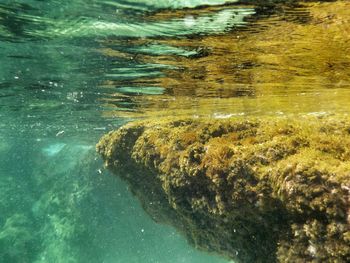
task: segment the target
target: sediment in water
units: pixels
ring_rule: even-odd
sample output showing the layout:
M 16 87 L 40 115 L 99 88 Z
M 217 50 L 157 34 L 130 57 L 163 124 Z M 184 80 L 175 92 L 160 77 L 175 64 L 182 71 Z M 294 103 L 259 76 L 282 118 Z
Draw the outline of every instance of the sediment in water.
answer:
M 213 251 L 240 262 L 350 262 L 350 117 L 332 117 L 321 117 L 238 119 L 233 118 L 216 120 L 187 118 L 181 119 L 148 120 L 130 123 L 119 129 L 104 136 L 97 145 L 97 150 L 103 157 L 108 168 L 128 182 L 131 190 L 141 201 L 145 210 L 158 222 L 170 224 L 179 229 L 194 246 L 209 251 Z

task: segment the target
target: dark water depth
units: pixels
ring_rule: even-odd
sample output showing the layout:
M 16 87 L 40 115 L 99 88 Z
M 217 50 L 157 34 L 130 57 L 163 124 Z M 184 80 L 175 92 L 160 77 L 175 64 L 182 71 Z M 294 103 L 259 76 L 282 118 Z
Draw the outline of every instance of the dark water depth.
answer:
M 283 115 L 348 113 L 350 97 L 350 12 L 348 1 L 289 3 L 285 1 L 247 1 L 243 3 L 226 0 L 128 0 L 20 1 L 0 0 L 0 262 L 103 262 L 216 263 L 228 261 L 218 256 L 199 251 L 189 246 L 182 236 L 169 226 L 159 225 L 152 221 L 122 182 L 103 169 L 102 161 L 95 153 L 95 144 L 103 134 L 135 119 L 156 116 L 206 116 L 212 118 L 251 115 Z

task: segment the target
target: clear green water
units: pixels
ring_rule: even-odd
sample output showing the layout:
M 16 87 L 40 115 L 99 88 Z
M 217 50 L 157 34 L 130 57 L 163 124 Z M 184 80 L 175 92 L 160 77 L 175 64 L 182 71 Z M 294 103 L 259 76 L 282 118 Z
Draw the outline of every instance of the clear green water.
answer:
M 134 79 L 143 74 L 160 74 L 155 68 L 142 67 L 125 59 L 111 59 L 97 51 L 105 45 L 101 42 L 117 36 L 123 41 L 131 36 L 142 37 L 168 34 L 167 23 L 143 22 L 143 13 L 152 11 L 160 7 L 178 7 L 181 3 L 150 1 L 78 1 L 1 1 L 0 3 L 0 223 L 0 262 L 49 262 L 53 263 L 84 262 L 104 262 L 108 263 L 129 262 L 227 262 L 219 257 L 201 252 L 189 246 L 182 236 L 170 227 L 154 223 L 128 190 L 126 184 L 103 169 L 102 161 L 95 153 L 94 145 L 104 133 L 130 120 L 126 118 L 103 118 L 102 113 L 105 109 L 101 101 L 102 97 L 110 96 L 113 92 L 100 86 L 116 67 L 124 72 L 112 76 L 118 79 Z M 179 22 L 170 22 L 170 34 L 185 34 L 205 31 L 202 25 L 187 32 L 181 32 Z M 179 53 L 183 50 L 164 47 L 160 52 Z M 149 93 L 162 92 L 162 89 L 152 89 Z M 136 48 L 125 44 L 121 49 Z
M 102 160 L 95 154 L 94 145 L 103 134 L 139 117 L 190 114 L 194 116 L 203 115 L 220 118 L 233 115 L 266 114 L 321 114 L 325 112 L 347 112 L 350 95 L 349 51 L 348 40 L 336 37 L 340 31 L 347 35 L 349 27 L 336 27 L 332 32 L 335 36 L 325 49 L 324 56 L 306 56 L 305 52 L 311 44 L 319 48 L 327 38 L 327 32 L 319 33 L 316 25 L 308 24 L 311 16 L 308 7 L 262 8 L 252 5 L 232 5 L 233 1 L 217 0 L 209 1 L 193 0 L 161 1 L 141 0 L 78 0 L 70 1 L 0 0 L 0 262 L 101 262 L 218 263 L 229 262 L 218 256 L 199 251 L 188 245 L 185 239 L 171 227 L 157 224 L 151 220 L 123 182 L 103 169 Z M 285 30 L 275 26 L 281 24 L 288 28 L 295 25 L 299 32 L 277 41 L 271 41 Z M 317 35 L 309 45 L 300 41 L 309 29 Z M 297 42 L 289 53 L 279 47 Z M 270 29 L 276 36 L 269 34 Z

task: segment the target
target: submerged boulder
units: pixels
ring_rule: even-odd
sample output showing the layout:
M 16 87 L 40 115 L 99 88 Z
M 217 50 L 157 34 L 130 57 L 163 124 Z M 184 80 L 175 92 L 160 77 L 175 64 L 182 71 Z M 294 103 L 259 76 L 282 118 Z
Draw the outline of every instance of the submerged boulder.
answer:
M 119 129 L 104 136 L 97 146 L 97 150 L 103 157 L 108 168 L 128 182 L 131 190 L 140 200 L 144 208 L 156 221 L 172 225 L 184 234 L 191 244 L 203 250 L 215 252 L 240 262 L 350 262 L 350 117 L 308 117 L 295 118 L 273 118 L 265 117 L 257 119 L 230 118 L 213 120 L 197 118 L 180 119 L 148 120 L 130 123 Z

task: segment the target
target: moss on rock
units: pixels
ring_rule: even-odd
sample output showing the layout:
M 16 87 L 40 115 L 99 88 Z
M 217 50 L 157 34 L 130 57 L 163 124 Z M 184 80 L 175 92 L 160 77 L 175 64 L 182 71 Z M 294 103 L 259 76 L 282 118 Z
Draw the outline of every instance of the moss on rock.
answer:
M 173 225 L 183 233 L 192 244 L 198 248 L 219 253 L 238 262 L 350 262 L 350 118 L 346 116 L 340 117 L 309 117 L 295 118 L 265 118 L 211 120 L 205 119 L 148 120 L 131 123 L 103 137 L 97 146 L 97 150 L 104 157 L 107 167 L 130 183 L 130 188 L 141 201 L 145 209 L 156 221 Z

